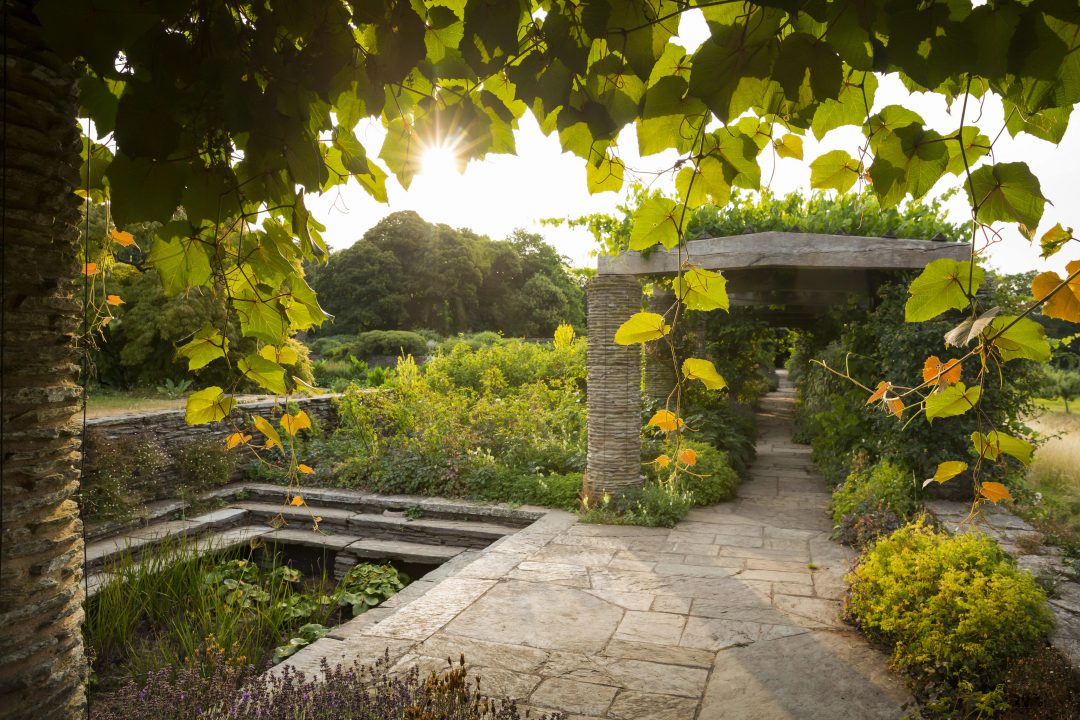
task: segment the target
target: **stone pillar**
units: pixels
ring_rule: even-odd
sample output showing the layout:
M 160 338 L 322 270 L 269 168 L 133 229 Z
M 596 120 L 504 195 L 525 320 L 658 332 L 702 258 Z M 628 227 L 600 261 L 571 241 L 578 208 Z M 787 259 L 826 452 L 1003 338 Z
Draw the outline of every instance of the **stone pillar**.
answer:
M 588 443 L 586 492 L 591 494 L 616 493 L 642 484 L 640 463 L 641 441 L 641 349 L 639 345 L 624 346 L 615 344 L 614 335 L 620 325 L 636 312 L 640 311 L 642 295 L 639 281 L 633 277 L 600 275 L 592 279 L 587 288 L 588 316 Z
M 665 342 L 653 342 L 645 344 L 645 361 L 644 378 L 645 396 L 649 401 L 662 405 L 666 403 L 676 384 L 676 371 L 669 345 Z M 646 310 L 663 315 L 672 308 L 675 301 L 674 291 L 664 288 L 658 288 L 646 301 Z M 685 313 L 680 322 L 685 322 Z M 671 314 L 666 315 L 670 322 Z
M 85 716 L 86 664 L 80 630 L 83 618 L 83 543 L 75 494 L 79 485 L 79 362 L 74 343 L 82 318 L 78 222 L 80 201 L 72 192 L 79 182 L 79 135 L 76 123 L 75 69 L 45 47 L 29 0 L 4 0 L 5 74 L 2 237 L 3 319 L 0 361 L 2 404 L 2 464 L 0 583 L 0 717 L 4 720 L 74 720 Z

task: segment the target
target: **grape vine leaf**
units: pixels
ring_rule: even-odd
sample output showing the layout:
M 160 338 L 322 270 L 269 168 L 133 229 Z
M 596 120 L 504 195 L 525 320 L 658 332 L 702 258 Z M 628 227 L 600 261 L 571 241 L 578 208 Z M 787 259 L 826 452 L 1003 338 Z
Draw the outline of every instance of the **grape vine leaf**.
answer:
M 992 342 L 1004 361 L 1019 359 L 1028 359 L 1040 362 L 1049 362 L 1051 354 L 1051 348 L 1043 326 L 1028 318 L 1017 318 L 1017 316 L 998 316 L 990 324 L 986 331 L 991 337 L 1000 333 Z
M 1006 454 L 1015 458 L 1025 465 L 1030 464 L 1034 451 L 1033 445 L 1025 440 L 1013 437 L 995 430 L 989 433 L 973 432 L 971 438 L 976 454 L 992 461 L 997 460 L 1001 454 Z
M 967 387 L 961 382 L 944 389 L 940 392 L 927 397 L 925 401 L 925 413 L 928 420 L 961 415 L 972 409 L 980 400 L 982 389 L 978 386 Z
M 188 370 L 192 371 L 203 367 L 212 361 L 220 357 L 225 357 L 228 351 L 229 343 L 227 338 L 223 338 L 219 332 L 209 324 L 205 324 L 193 337 L 192 340 L 177 349 L 177 356 L 188 359 Z
M 684 376 L 687 380 L 701 380 L 706 387 L 711 390 L 719 390 L 726 387 L 726 382 L 716 369 L 714 364 L 709 360 L 694 358 L 686 358 L 682 365 L 682 369 Z
M 622 345 L 628 345 L 647 342 L 662 338 L 670 332 L 671 327 L 660 314 L 648 312 L 640 312 L 633 315 L 619 327 L 614 337 L 614 343 Z
M 238 369 L 249 379 L 268 392 L 277 395 L 286 394 L 285 377 L 285 370 L 280 365 L 258 354 L 252 353 L 238 361 Z
M 681 276 L 673 279 L 672 284 L 676 296 L 689 310 L 708 311 L 719 309 L 728 310 L 730 303 L 726 288 L 726 279 L 719 273 L 699 268 L 688 268 Z
M 939 258 L 929 263 L 919 276 L 914 279 L 909 287 L 910 296 L 905 306 L 905 322 L 922 322 L 933 318 L 951 309 L 959 309 L 969 306 L 969 296 L 973 296 L 984 280 L 985 272 L 979 267 L 967 261 L 959 261 L 949 258 Z
M 643 202 L 633 214 L 630 241 L 630 249 L 640 251 L 660 244 L 668 250 L 679 244 L 680 234 L 681 205 L 671 199 L 662 197 L 651 197 Z
M 228 415 L 236 403 L 235 398 L 226 395 L 221 387 L 212 386 L 203 390 L 192 393 L 187 399 L 185 416 L 185 422 L 190 425 L 196 425 L 219 421 Z

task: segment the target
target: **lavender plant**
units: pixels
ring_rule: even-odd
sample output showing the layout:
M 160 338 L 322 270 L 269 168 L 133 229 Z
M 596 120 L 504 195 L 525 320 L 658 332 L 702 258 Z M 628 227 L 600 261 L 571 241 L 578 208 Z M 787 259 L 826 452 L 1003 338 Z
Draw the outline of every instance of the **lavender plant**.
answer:
M 204 648 L 200 662 L 190 662 L 177 669 L 165 668 L 150 674 L 144 684 L 130 682 L 91 706 L 90 720 L 344 720 L 520 720 L 531 716 L 520 711 L 513 700 L 484 696 L 479 681 L 470 680 L 463 655 L 456 664 L 448 660 L 447 670 L 423 677 L 416 667 L 400 672 L 391 672 L 389 655 L 374 664 L 330 667 L 324 659 L 320 678 L 310 677 L 288 666 L 273 675 L 260 676 L 255 667 L 230 661 L 223 647 L 212 642 Z M 563 714 L 542 715 L 538 720 L 563 720 Z

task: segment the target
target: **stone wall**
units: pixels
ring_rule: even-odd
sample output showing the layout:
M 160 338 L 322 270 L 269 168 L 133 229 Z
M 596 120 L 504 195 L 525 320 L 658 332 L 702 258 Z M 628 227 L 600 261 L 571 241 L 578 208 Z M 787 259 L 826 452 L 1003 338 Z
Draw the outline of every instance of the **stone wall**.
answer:
M 250 423 L 251 415 L 259 415 L 271 420 L 277 428 L 276 419 L 282 414 L 283 406 L 276 399 L 238 404 L 229 418 L 233 421 L 194 426 L 186 424 L 183 410 L 160 411 L 88 420 L 86 424 L 87 440 L 85 451 L 86 467 L 94 467 L 104 443 L 116 443 L 123 448 L 133 448 L 139 443 L 150 443 L 170 459 L 159 471 L 144 476 L 135 487 L 129 488 L 141 503 L 178 497 L 181 483 L 180 470 L 173 460 L 179 449 L 194 442 L 210 439 L 224 447 L 225 439 L 242 422 Z M 322 395 L 308 398 L 299 398 L 291 401 L 306 412 L 316 426 L 324 430 L 331 430 L 337 426 L 338 420 L 334 404 L 337 395 Z M 237 454 L 230 480 L 245 480 L 248 466 L 241 450 L 232 450 Z M 252 432 L 257 441 L 259 433 Z

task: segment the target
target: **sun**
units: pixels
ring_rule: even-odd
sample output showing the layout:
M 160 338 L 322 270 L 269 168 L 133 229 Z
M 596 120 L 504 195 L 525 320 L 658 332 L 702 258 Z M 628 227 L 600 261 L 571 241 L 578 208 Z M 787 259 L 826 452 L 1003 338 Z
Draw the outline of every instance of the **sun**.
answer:
M 421 174 L 427 177 L 444 179 L 460 175 L 461 171 L 459 154 L 451 144 L 441 143 L 426 148 L 421 157 Z

